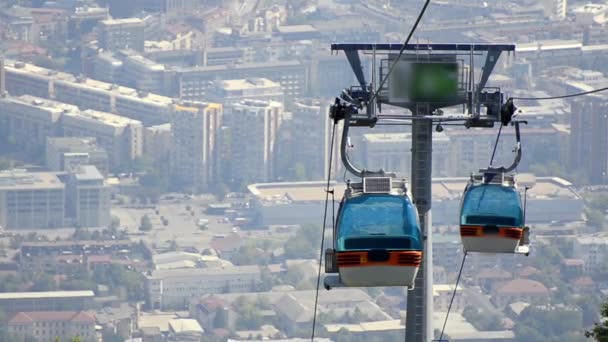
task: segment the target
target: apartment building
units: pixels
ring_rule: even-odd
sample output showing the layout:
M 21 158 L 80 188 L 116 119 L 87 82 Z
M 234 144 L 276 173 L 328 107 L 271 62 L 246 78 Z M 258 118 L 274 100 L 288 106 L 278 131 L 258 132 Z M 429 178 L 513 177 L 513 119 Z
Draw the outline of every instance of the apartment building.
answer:
M 101 48 L 112 51 L 129 48 L 139 51 L 144 51 L 144 36 L 145 22 L 138 18 L 125 18 L 123 19 L 110 19 L 101 21 L 98 26 L 99 36 L 99 44 Z
M 54 104 L 48 103 L 41 99 L 28 95 L 24 95 L 20 97 L 8 97 L 0 98 L 0 121 L 4 122 L 4 127 L 0 128 L 0 133 L 3 133 L 0 139 L 12 144 L 19 146 L 22 150 L 31 155 L 37 155 L 41 154 L 45 147 L 47 137 L 59 135 L 59 127 L 58 123 L 63 112 L 77 110 L 77 107 L 66 104 Z
M 308 99 L 297 99 L 294 103 L 290 122 L 286 122 L 288 133 L 292 139 L 288 153 L 291 157 L 294 164 L 299 163 L 305 167 L 306 171 L 306 178 L 311 180 L 326 179 L 328 170 L 330 149 L 331 148 L 332 122 L 328 116 L 329 108 L 329 103 L 322 100 Z M 339 156 L 339 138 L 341 135 L 341 125 L 337 125 L 335 134 L 336 140 L 334 144 L 333 161 L 332 169 L 335 174 L 339 173 L 342 166 Z
M 81 109 L 90 109 L 122 115 L 140 121 L 146 125 L 155 125 L 170 122 L 170 115 L 172 99 L 167 97 L 144 91 L 138 91 L 134 89 L 91 79 L 81 76 L 76 76 L 16 61 L 5 61 L 4 66 L 7 91 L 13 96 L 17 96 L 26 94 L 47 99 L 54 99 L 77 106 Z
M 31 312 L 19 312 L 9 319 L 7 326 L 7 330 L 10 335 L 17 337 L 21 339 L 30 338 L 40 342 L 53 341 L 58 338 L 69 340 L 74 337 L 78 336 L 81 342 L 95 342 L 99 341 L 95 332 L 96 319 L 93 315 L 83 311 L 35 311 Z
M 47 168 L 52 171 L 66 171 L 70 166 L 79 165 L 94 165 L 101 174 L 105 176 L 109 171 L 109 160 L 108 155 L 104 148 L 99 146 L 94 137 L 47 137 L 46 143 L 45 158 Z
M 207 95 L 207 91 L 213 86 L 213 81 L 220 79 L 243 79 L 259 77 L 266 78 L 281 84 L 286 100 L 290 100 L 297 97 L 303 97 L 307 95 L 308 89 L 308 75 L 309 65 L 297 61 L 277 61 L 279 62 L 256 63 L 248 63 L 232 65 L 221 65 L 198 67 L 176 69 L 176 92 L 174 95 L 185 100 L 191 100 L 204 101 Z
M 65 186 L 55 174 L 49 173 L 28 173 L 24 171 L 5 171 L 0 173 L 0 226 L 9 229 L 20 229 L 27 228 L 31 229 L 58 228 L 64 226 L 65 208 Z
M 596 272 L 598 271 L 605 272 L 607 266 L 605 261 L 608 256 L 608 236 L 603 235 L 588 236 L 579 236 L 574 239 L 573 250 L 573 255 L 574 257 L 583 261 L 584 269 L 590 272 Z
M 172 134 L 171 139 L 170 167 L 173 181 L 179 186 L 190 191 L 200 192 L 208 189 L 213 182 L 218 180 L 219 174 L 219 159 L 218 138 L 222 117 L 223 109 L 221 105 L 216 103 L 191 103 L 172 106 L 171 125 Z
M 369 169 L 381 169 L 391 172 L 397 172 L 399 175 L 408 177 L 411 173 L 411 133 L 369 133 L 363 135 L 362 144 L 362 155 L 363 165 Z M 443 133 L 435 133 L 433 136 L 433 176 L 439 177 L 446 176 L 453 171 L 450 166 L 456 161 L 452 158 L 450 138 Z
M 73 220 L 74 225 L 78 227 L 107 227 L 110 223 L 110 191 L 109 186 L 105 183 L 105 179 L 95 166 L 89 165 L 76 165 L 68 170 L 66 192 L 67 196 L 66 207 L 66 216 Z
M 214 85 L 209 91 L 208 97 L 214 101 L 222 103 L 225 107 L 229 106 L 233 103 L 239 102 L 245 100 L 258 100 L 284 102 L 284 94 L 282 89 L 280 83 L 272 81 L 266 78 L 249 78 L 247 79 L 221 80 L 214 82 Z
M 98 144 L 105 149 L 110 159 L 111 170 L 116 170 L 130 164 L 131 161 L 142 156 L 143 142 L 143 126 L 141 122 L 124 117 L 108 113 L 88 109 L 83 111 L 71 112 L 64 113 L 61 120 L 63 135 L 70 137 L 95 137 Z
M 187 308 L 191 299 L 207 294 L 233 292 L 251 292 L 257 289 L 261 281 L 259 266 L 233 266 L 231 267 L 191 269 L 169 269 L 153 271 L 146 276 L 146 297 L 148 306 L 152 309 Z
M 156 163 L 166 163 L 169 159 L 171 148 L 171 139 L 172 135 L 171 130 L 171 123 L 147 127 L 144 130 L 144 142 L 143 153 L 144 159 L 152 161 Z
M 93 291 L 88 290 L 84 291 L 58 291 L 36 292 L 22 292 L 0 293 L 0 307 L 4 312 L 9 313 L 40 311 L 66 311 L 70 310 L 75 311 L 87 310 L 91 308 L 93 304 L 93 299 L 95 295 Z
M 284 114 L 283 104 L 275 101 L 265 101 L 245 100 L 231 105 L 229 128 L 230 126 L 231 168 L 230 179 L 240 183 L 263 182 L 276 178 L 276 152 L 278 140 L 278 133 L 282 123 Z

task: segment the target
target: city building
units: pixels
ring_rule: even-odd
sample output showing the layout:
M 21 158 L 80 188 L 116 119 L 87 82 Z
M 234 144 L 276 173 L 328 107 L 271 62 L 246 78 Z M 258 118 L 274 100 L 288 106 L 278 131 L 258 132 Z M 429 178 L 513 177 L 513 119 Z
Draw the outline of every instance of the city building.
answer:
M 261 224 L 266 225 L 284 225 L 301 224 L 318 222 L 322 217 L 327 184 L 323 181 L 307 182 L 268 183 L 252 184 L 247 187 L 254 198 L 251 205 L 256 210 Z M 527 201 L 526 220 L 530 223 L 543 223 L 550 217 L 554 225 L 579 222 L 583 220 L 584 201 L 570 182 L 558 177 L 539 177 L 524 181 L 526 175 L 520 174 L 519 182 L 531 188 L 527 192 Z M 457 225 L 459 208 L 462 195 L 468 181 L 467 177 L 455 178 L 435 178 L 432 185 L 433 199 L 433 224 L 438 225 Z M 334 190 L 337 200 L 342 195 L 345 189 L 344 183 L 331 182 L 330 188 Z
M 550 290 L 541 283 L 537 281 L 528 279 L 518 278 L 519 279 L 510 280 L 499 286 L 493 291 L 491 299 L 499 308 L 504 308 L 508 305 L 515 302 L 538 303 L 545 303 L 551 295 Z
M 93 59 L 93 64 L 91 77 L 94 79 L 110 83 L 117 83 L 123 69 L 123 61 L 113 56 L 111 52 L 107 51 L 103 51 L 98 53 Z
M 82 36 L 90 33 L 96 27 L 100 21 L 110 18 L 109 9 L 106 7 L 101 7 L 93 6 L 89 5 L 75 7 L 73 13 L 69 16 L 68 25 L 68 38 L 77 41 L 79 41 Z
M 544 8 L 545 12 L 548 17 L 555 20 L 562 20 L 566 19 L 566 16 L 568 8 L 568 0 L 544 0 L 542 1 Z
M 245 100 L 255 100 L 274 101 L 283 103 L 284 99 L 284 93 L 281 87 L 280 83 L 272 81 L 266 78 L 249 78 L 247 79 L 225 80 L 219 80 L 215 82 L 213 87 L 208 91 L 208 98 L 212 100 L 223 104 L 225 108 L 235 103 Z
M 291 120 L 286 120 L 285 125 L 287 129 L 281 129 L 282 132 L 286 132 L 292 140 L 287 143 L 280 143 L 279 153 L 281 157 L 291 156 L 289 162 L 301 170 L 305 171 L 305 178 L 309 180 L 326 179 L 328 170 L 331 144 L 332 127 L 333 121 L 328 117 L 329 105 L 321 100 L 307 99 L 299 99 L 294 102 L 292 111 Z M 335 135 L 332 170 L 334 174 L 339 174 L 342 166 L 339 156 L 339 137 L 341 134 L 341 125 L 337 125 Z M 289 150 L 285 151 L 285 146 L 290 146 Z
M 98 25 L 99 35 L 99 47 L 107 50 L 114 51 L 129 48 L 138 51 L 144 51 L 144 32 L 145 24 L 140 18 L 126 18 L 124 19 L 109 19 L 101 21 Z
M 231 292 L 246 292 L 255 291 L 260 283 L 260 268 L 256 266 L 234 266 L 230 267 L 193 269 L 177 269 L 155 270 L 146 275 L 146 300 L 150 309 L 157 309 L 180 308 L 188 307 L 190 300 L 207 294 Z
M 176 68 L 176 91 L 173 95 L 182 99 L 187 100 L 203 101 L 206 100 L 207 92 L 213 85 L 213 81 L 220 79 L 243 79 L 259 77 L 267 78 L 281 84 L 286 100 L 291 100 L 297 97 L 302 97 L 306 95 L 308 91 L 308 65 L 298 61 L 293 60 L 291 61 L 283 61 L 259 63 L 247 63 L 232 65 L 219 65 L 198 67 L 182 68 Z
M 193 319 L 179 318 L 181 319 L 173 319 L 169 321 L 169 330 L 167 338 L 167 342 L 200 342 L 203 338 L 204 331 L 200 325 L 197 320 Z
M 80 76 L 76 76 L 20 62 L 6 60 L 4 64 L 6 88 L 10 95 L 17 96 L 25 94 L 47 99 L 54 99 L 77 106 L 81 109 L 90 109 L 118 114 L 140 121 L 146 125 L 155 125 L 169 122 L 172 102 L 171 98 L 114 84 L 99 81 Z
M 266 101 L 246 100 L 232 105 L 230 110 L 229 121 L 226 125 L 230 127 L 230 152 L 231 168 L 230 181 L 239 184 L 247 184 L 253 182 L 263 182 L 273 180 L 276 176 L 276 152 L 278 140 L 278 134 L 283 120 L 284 112 L 283 104 L 275 101 Z
M 6 229 L 34 229 L 57 228 L 64 226 L 65 208 L 65 185 L 54 173 L 30 173 L 22 171 L 9 171 L 0 172 L 0 225 Z
M 87 263 L 92 263 L 97 256 L 102 257 L 108 255 L 120 255 L 120 251 L 124 252 L 127 251 L 132 252 L 137 251 L 137 245 L 128 240 L 101 240 L 95 241 L 91 240 L 69 241 L 48 241 L 24 242 L 21 246 L 18 255 L 18 266 L 20 272 L 25 272 L 29 274 L 37 274 L 45 272 L 57 274 L 74 274 L 78 272 L 69 272 L 75 270 L 82 271 L 88 267 Z
M 133 160 L 142 156 L 143 142 L 143 124 L 139 121 L 108 113 L 88 109 L 83 111 L 65 112 L 62 117 L 61 124 L 64 135 L 70 137 L 95 137 L 98 144 L 105 149 L 110 159 L 110 166 L 111 170 L 118 170 L 130 165 Z
M 0 293 L 0 307 L 4 312 L 9 313 L 41 311 L 75 311 L 88 310 L 92 307 L 94 295 L 93 291 L 88 290 L 84 291 L 59 291 L 37 292 L 22 292 Z
M 41 342 L 53 341 L 59 338 L 69 340 L 77 336 L 83 342 L 98 342 L 95 329 L 96 323 L 95 316 L 83 311 L 33 311 L 31 312 L 18 312 L 8 320 L 7 327 L 7 332 L 11 335 L 21 339 L 25 339 L 29 337 Z
M 220 126 L 222 122 L 222 105 L 215 103 L 192 103 L 172 106 L 171 127 L 172 132 L 171 139 L 170 167 L 172 176 L 172 181 L 181 188 L 197 192 L 208 190 L 209 186 L 219 179 L 219 157 L 218 138 Z
M 143 9 L 148 12 L 163 12 L 167 13 L 179 11 L 182 12 L 186 12 L 195 10 L 199 8 L 201 3 L 200 0 L 143 0 Z
M 381 169 L 391 172 L 395 172 L 400 176 L 409 178 L 411 171 L 411 133 L 369 133 L 363 135 L 362 147 L 363 163 L 366 169 L 374 170 Z M 452 166 L 452 145 L 448 136 L 443 133 L 435 133 L 433 136 L 433 175 L 437 177 L 443 176 L 447 176 L 453 171 Z
M 0 116 L 5 124 L 4 128 L 0 128 L 0 133 L 5 133 L 1 139 L 8 143 L 18 146 L 23 151 L 34 157 L 38 157 L 42 155 L 45 147 L 47 137 L 59 135 L 59 121 L 63 112 L 78 110 L 75 106 L 64 104 L 50 104 L 41 99 L 27 95 L 19 97 L 14 97 L 8 96 L 0 99 Z
M 569 163 L 570 169 L 574 172 L 580 172 L 587 173 L 583 175 L 590 183 L 595 185 L 608 183 L 608 155 L 606 152 L 608 149 L 608 106 L 606 102 L 606 97 L 601 95 L 594 95 L 573 101 L 572 105 L 570 147 L 570 159 Z
M 597 235 L 581 236 L 574 238 L 573 251 L 573 255 L 574 257 L 583 261 L 584 269 L 589 272 L 605 272 L 607 266 L 605 261 L 608 256 L 608 237 L 601 234 L 595 234 Z
M 46 150 L 46 165 L 49 170 L 54 171 L 66 171 L 71 165 L 94 165 L 101 174 L 105 176 L 109 173 L 109 158 L 105 149 L 97 144 L 96 138 L 92 137 L 47 137 Z
M 144 159 L 154 162 L 157 165 L 168 162 L 170 157 L 171 143 L 171 123 L 147 127 L 144 130 L 144 136 L 143 153 Z
M 66 217 L 73 220 L 73 225 L 80 227 L 107 227 L 110 223 L 110 191 L 109 186 L 105 183 L 105 179 L 95 166 L 91 165 L 77 165 L 68 169 L 66 187 Z
M 172 88 L 172 74 L 167 71 L 164 65 L 155 62 L 143 56 L 137 52 L 132 50 L 121 50 L 118 54 L 123 62 L 121 72 L 116 79 L 117 83 L 143 91 L 161 94 L 169 93 L 168 90 Z

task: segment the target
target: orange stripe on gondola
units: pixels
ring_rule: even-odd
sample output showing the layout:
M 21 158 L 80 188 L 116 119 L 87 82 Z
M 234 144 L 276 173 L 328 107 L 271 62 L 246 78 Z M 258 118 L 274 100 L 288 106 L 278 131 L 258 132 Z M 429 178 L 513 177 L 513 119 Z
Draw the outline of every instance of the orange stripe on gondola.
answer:
M 498 227 L 498 236 L 505 238 L 514 239 L 521 239 L 523 235 L 523 228 L 511 227 Z M 461 237 L 480 237 L 489 235 L 491 234 L 485 234 L 484 227 L 482 226 L 464 226 L 464 225 L 460 227 L 460 231 Z
M 367 251 L 357 251 L 355 252 L 336 252 L 337 267 L 351 267 L 374 266 L 380 266 L 384 265 L 395 266 L 404 266 L 419 267 L 422 260 L 422 251 L 393 251 L 389 252 L 389 259 L 381 262 L 374 262 L 369 260 Z

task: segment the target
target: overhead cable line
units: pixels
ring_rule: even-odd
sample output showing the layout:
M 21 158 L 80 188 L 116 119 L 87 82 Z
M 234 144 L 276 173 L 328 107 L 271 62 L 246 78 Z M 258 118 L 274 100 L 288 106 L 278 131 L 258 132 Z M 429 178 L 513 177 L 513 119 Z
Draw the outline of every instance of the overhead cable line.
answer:
M 460 281 L 467 255 L 467 253 L 465 250 L 463 257 L 459 272 L 457 278 L 455 286 L 452 295 L 448 308 L 446 315 L 440 335 L 439 340 L 440 341 L 442 341 L 445 329 L 449 316 L 455 296 L 458 288 L 459 282 Z
M 489 165 L 492 166 L 495 155 L 497 148 L 503 125 L 501 124 L 498 131 L 494 146 L 490 161 Z
M 558 99 L 574 97 L 583 96 L 590 94 L 604 91 L 608 90 L 608 87 L 604 87 L 602 88 L 596 89 L 589 91 L 570 94 L 558 96 L 536 97 L 512 97 L 512 99 L 517 100 L 528 101 L 541 100 L 545 100 Z
M 430 0 L 426 0 L 426 1 L 407 37 L 398 53 L 396 60 L 390 67 L 385 77 L 381 82 L 377 89 L 374 92 L 372 97 L 368 103 L 372 103 L 377 98 L 378 94 L 393 71 L 397 63 L 400 59 L 404 52 L 415 31 L 427 8 L 430 3 Z
M 333 160 L 333 152 L 334 140 L 337 123 L 338 122 L 334 121 L 331 138 L 328 171 L 326 187 L 326 193 L 324 209 L 323 223 L 322 228 L 321 243 L 318 267 L 318 271 L 316 287 L 314 307 L 312 327 L 311 338 L 311 342 L 314 341 L 316 322 L 318 301 L 320 284 L 323 252 L 323 248 L 325 236 L 326 221 L 327 217 L 329 197 L 330 193 L 332 194 L 332 203 L 333 201 L 334 190 L 329 189 L 330 185 Z M 332 207 L 332 217 L 335 217 L 333 206 Z M 335 221 L 332 220 L 332 226 Z

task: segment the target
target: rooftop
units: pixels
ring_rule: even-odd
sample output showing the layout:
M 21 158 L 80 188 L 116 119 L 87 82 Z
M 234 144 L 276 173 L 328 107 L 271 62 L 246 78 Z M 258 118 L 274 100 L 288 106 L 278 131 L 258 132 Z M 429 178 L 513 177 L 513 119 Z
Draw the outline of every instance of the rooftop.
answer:
M 515 294 L 517 295 L 524 294 L 549 295 L 549 290 L 540 282 L 528 279 L 514 279 L 505 283 L 496 290 L 496 294 L 509 295 Z
M 95 150 L 98 148 L 96 142 L 96 137 L 47 137 L 47 144 L 54 146 L 58 148 L 70 150 L 76 150 L 81 151 L 84 149 L 89 150 Z
M 65 321 L 74 322 L 82 322 L 95 323 L 95 317 L 91 314 L 82 311 L 78 312 L 74 311 L 36 311 L 34 312 L 20 312 L 16 314 L 9 320 L 9 324 L 20 324 L 36 322 L 61 322 Z
M 0 171 L 0 190 L 29 190 L 48 189 L 46 190 L 55 189 L 62 189 L 66 186 L 59 179 L 55 173 L 41 172 L 27 172 L 19 170 Z
M 95 296 L 93 291 L 87 290 L 83 291 L 59 291 L 37 292 L 20 292 L 4 293 L 0 293 L 0 300 L 21 299 L 36 299 L 59 298 L 74 298 L 78 297 L 85 298 L 92 298 Z
M 193 319 L 173 319 L 169 321 L 169 326 L 170 330 L 176 333 L 202 333 L 204 332 L 197 320 Z
M 142 20 L 138 18 L 123 18 L 119 19 L 109 19 L 101 21 L 101 24 L 111 26 L 109 25 L 114 25 L 143 24 Z
M 153 278 L 175 278 L 184 277 L 188 278 L 192 277 L 223 276 L 248 275 L 261 273 L 258 265 L 252 265 L 250 266 L 239 266 L 221 267 L 194 269 L 164 269 L 152 271 L 151 276 Z
M 66 83 L 72 86 L 114 95 L 118 97 L 116 99 L 139 101 L 143 103 L 162 105 L 169 105 L 173 102 L 171 98 L 152 93 L 138 91 L 132 88 L 117 85 L 79 76 L 44 68 L 31 64 L 13 60 L 5 60 L 5 67 L 8 73 L 16 73 L 29 75 L 50 80 L 54 80 L 60 83 Z
M 310 181 L 305 182 L 265 183 L 254 184 L 247 186 L 250 192 L 265 204 L 287 204 L 298 202 L 323 201 L 325 197 L 325 191 L 326 183 L 322 181 Z M 580 199 L 580 195 L 574 190 L 571 183 L 559 177 L 538 177 L 528 182 L 534 182 L 533 187 L 529 190 L 528 194 L 529 198 L 540 199 L 565 198 Z M 458 200 L 465 188 L 469 178 L 465 177 L 455 177 L 451 178 L 433 178 L 432 192 L 435 201 L 448 200 Z M 335 194 L 342 194 L 346 188 L 343 183 L 331 182 L 330 187 L 335 189 Z M 521 174 L 520 179 L 526 175 Z
M 9 96 L 1 100 L 4 101 L 22 106 L 25 106 L 33 108 L 39 108 L 51 112 L 57 116 L 65 112 L 74 112 L 79 110 L 77 106 L 60 102 L 41 98 L 29 95 L 22 95 L 18 97 Z
M 272 81 L 266 78 L 249 78 L 245 79 L 241 79 L 227 80 L 218 81 L 218 85 L 225 91 L 246 90 L 254 89 L 267 88 L 279 88 L 281 87 L 280 83 Z
M 90 109 L 85 110 L 77 112 L 68 112 L 63 115 L 77 119 L 84 120 L 89 122 L 102 124 L 110 126 L 117 128 L 125 127 L 131 125 L 141 125 L 140 121 L 131 119 L 127 117 L 117 115 L 105 112 L 98 111 Z

